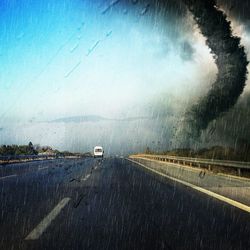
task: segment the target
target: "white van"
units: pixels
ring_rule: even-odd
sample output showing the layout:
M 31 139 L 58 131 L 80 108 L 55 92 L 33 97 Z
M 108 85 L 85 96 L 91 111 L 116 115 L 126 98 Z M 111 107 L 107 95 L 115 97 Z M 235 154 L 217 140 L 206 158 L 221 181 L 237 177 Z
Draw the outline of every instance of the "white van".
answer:
M 102 159 L 104 155 L 104 151 L 102 147 L 101 146 L 98 146 L 94 147 L 94 158 L 97 157 L 102 157 Z

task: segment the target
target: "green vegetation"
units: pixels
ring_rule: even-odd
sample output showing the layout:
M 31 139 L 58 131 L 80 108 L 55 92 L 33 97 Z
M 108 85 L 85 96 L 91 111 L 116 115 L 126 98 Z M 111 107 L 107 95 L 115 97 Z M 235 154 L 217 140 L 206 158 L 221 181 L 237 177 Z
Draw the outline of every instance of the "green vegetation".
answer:
M 0 155 L 4 156 L 15 155 L 37 155 L 38 153 L 37 149 L 36 151 L 32 143 L 30 141 L 28 145 L 4 145 L 0 146 Z
M 0 156 L 8 156 L 27 155 L 48 155 L 67 156 L 77 156 L 81 157 L 82 156 L 87 156 L 91 154 L 89 153 L 74 153 L 67 151 L 60 152 L 59 150 L 53 149 L 51 147 L 47 146 L 33 145 L 30 141 L 28 145 L 4 145 L 0 146 Z
M 168 151 L 159 152 L 155 152 L 151 151 L 148 147 L 145 151 L 146 154 L 154 154 L 167 155 L 183 157 L 192 157 L 196 158 L 215 159 L 221 160 L 238 161 L 250 161 L 250 145 L 246 145 L 240 149 L 235 149 L 230 147 L 214 146 L 210 148 L 203 148 L 195 150 L 194 149 L 186 148 L 181 148 Z

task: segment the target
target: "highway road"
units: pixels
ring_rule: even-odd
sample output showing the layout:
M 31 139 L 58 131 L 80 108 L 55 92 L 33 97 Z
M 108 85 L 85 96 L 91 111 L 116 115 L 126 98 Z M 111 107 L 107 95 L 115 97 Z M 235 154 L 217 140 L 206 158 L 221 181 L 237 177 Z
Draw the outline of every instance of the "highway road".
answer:
M 217 249 L 233 250 L 240 249 L 245 250 L 250 249 L 250 214 L 183 185 L 170 180 L 163 179 L 122 158 L 110 158 L 100 159 L 87 158 L 83 159 L 61 159 L 0 166 L 0 250 L 37 249 L 41 250 L 52 249 L 106 249 L 110 250 L 115 249 L 147 249 L 151 250 L 156 249 Z

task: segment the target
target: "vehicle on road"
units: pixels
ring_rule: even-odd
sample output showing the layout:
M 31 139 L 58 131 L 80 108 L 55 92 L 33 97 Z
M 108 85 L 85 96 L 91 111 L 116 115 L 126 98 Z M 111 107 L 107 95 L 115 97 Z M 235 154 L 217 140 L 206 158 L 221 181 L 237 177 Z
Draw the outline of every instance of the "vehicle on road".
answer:
M 94 149 L 94 158 L 98 157 L 102 157 L 103 159 L 104 153 L 103 147 L 99 146 L 95 146 Z

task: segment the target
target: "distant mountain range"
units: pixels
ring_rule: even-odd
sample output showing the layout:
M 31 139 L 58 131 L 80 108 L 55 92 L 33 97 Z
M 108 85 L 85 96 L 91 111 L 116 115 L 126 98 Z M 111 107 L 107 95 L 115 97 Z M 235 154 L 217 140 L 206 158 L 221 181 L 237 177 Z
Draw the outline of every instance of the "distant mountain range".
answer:
M 142 117 L 144 116 L 138 117 L 131 117 L 120 119 L 116 119 L 106 118 L 101 116 L 93 115 L 88 115 L 84 116 L 79 116 L 65 117 L 49 121 L 51 123 L 74 123 L 91 122 L 109 121 L 114 121 L 121 122 L 128 121 L 143 120 L 147 120 L 152 118 L 148 117 Z

